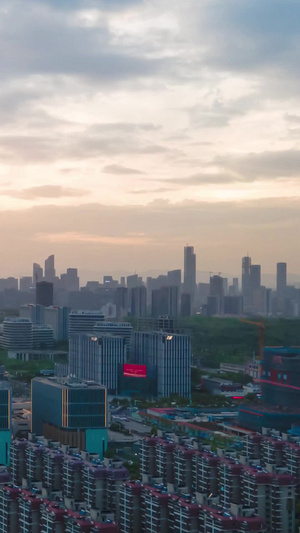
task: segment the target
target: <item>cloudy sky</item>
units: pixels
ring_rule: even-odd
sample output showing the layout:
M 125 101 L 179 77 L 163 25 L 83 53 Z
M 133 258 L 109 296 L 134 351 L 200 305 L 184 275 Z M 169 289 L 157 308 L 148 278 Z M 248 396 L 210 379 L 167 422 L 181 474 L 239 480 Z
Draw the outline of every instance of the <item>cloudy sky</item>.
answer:
M 107 273 L 113 271 L 140 272 L 182 267 L 182 248 L 187 243 L 195 245 L 199 270 L 239 273 L 241 256 L 249 252 L 254 262 L 261 262 L 264 272 L 273 272 L 277 261 L 287 260 L 290 272 L 300 272 L 299 238 L 300 234 L 300 65 L 300 2 L 294 0 L 0 0 L 0 205 L 1 241 L 0 276 L 29 274 L 33 260 L 41 263 L 48 254 L 55 253 L 58 271 L 76 265 L 82 272 Z

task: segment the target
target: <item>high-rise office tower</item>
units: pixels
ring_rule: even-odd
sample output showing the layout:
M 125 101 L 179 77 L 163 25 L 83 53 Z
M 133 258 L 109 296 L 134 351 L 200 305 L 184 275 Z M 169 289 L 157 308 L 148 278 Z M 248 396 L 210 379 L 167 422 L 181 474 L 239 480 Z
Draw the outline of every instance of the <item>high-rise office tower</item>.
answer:
M 70 335 L 70 373 L 80 379 L 93 380 L 97 383 L 104 385 L 110 394 L 116 394 L 118 386 L 118 373 L 119 365 L 127 362 L 127 349 L 126 338 L 123 336 L 104 334 L 103 333 L 97 334 L 95 329 L 95 333 L 91 334 Z
M 43 271 L 42 267 L 38 264 L 37 263 L 33 263 L 33 274 L 32 278 L 33 282 L 33 284 L 35 287 L 37 283 L 42 281 L 43 279 Z
M 152 291 L 151 313 L 152 317 L 157 317 L 161 315 L 167 315 L 173 317 L 178 317 L 178 286 L 167 286 L 169 287 L 164 287 Z
M 36 284 L 36 304 L 44 306 L 44 307 L 53 306 L 53 283 L 45 281 L 41 281 Z
M 248 290 L 251 289 L 251 258 L 248 256 L 246 256 L 242 258 L 242 291 L 243 293 Z
M 261 285 L 261 266 L 259 265 L 251 265 L 250 268 L 250 280 L 251 290 L 253 290 L 258 289 Z
M 191 351 L 190 338 L 186 335 L 169 334 L 162 332 L 134 332 L 132 346 L 134 359 L 136 363 L 157 367 L 157 388 L 158 396 L 168 397 L 173 394 L 178 394 L 183 397 L 190 397 L 191 389 Z
M 32 286 L 32 277 L 30 276 L 24 276 L 20 278 L 20 291 L 27 292 L 29 292 Z
M 180 290 L 181 284 L 181 270 L 179 269 L 175 269 L 177 270 L 168 271 L 167 274 L 168 285 L 171 286 L 177 286 Z
M 239 290 L 239 279 L 236 277 L 234 277 L 232 283 L 233 288 L 234 286 L 234 290 L 235 294 L 238 294 Z
M 45 267 L 44 272 L 45 276 L 45 280 L 49 282 L 53 282 L 55 279 L 55 271 L 54 260 L 54 256 L 52 253 L 45 261 Z
M 210 277 L 210 291 L 209 289 L 210 296 L 218 296 L 220 299 L 224 297 L 224 288 L 223 279 L 220 275 L 215 275 Z
M 187 317 L 191 316 L 192 312 L 192 299 L 191 294 L 187 293 L 183 293 L 181 294 L 180 303 L 180 315 L 183 317 Z
M 79 281 L 78 272 L 77 268 L 68 268 L 66 273 L 61 275 L 61 280 L 63 288 L 68 291 L 79 291 Z
M 44 309 L 44 315 L 43 324 L 51 326 L 53 330 L 54 340 L 56 341 L 67 340 L 69 336 L 69 315 L 72 309 L 68 307 L 49 307 Z
M 279 262 L 278 264 L 277 262 L 277 273 L 276 282 L 277 294 L 281 296 L 285 295 L 287 284 L 287 263 L 283 262 Z
M 251 258 L 248 256 L 246 256 L 242 258 L 242 293 L 244 304 L 244 311 L 247 312 L 252 309 L 252 302 L 253 298 L 252 298 L 251 277 Z
M 208 298 L 209 307 L 213 307 L 208 314 L 210 315 L 219 314 L 223 314 L 224 294 L 224 284 L 223 279 L 220 275 L 215 275 L 210 277 L 210 285 L 209 294 L 210 298 Z
M 127 288 L 130 289 L 137 287 L 139 287 L 143 285 L 142 277 L 141 277 L 136 274 L 132 274 L 134 275 L 127 276 Z
M 232 295 L 228 296 L 224 296 L 224 306 L 223 310 L 224 314 L 241 316 L 243 312 L 243 297 L 240 295 Z
M 146 316 L 147 308 L 147 292 L 146 287 L 142 286 L 138 286 L 133 288 L 130 290 L 130 315 L 138 317 L 142 317 Z
M 116 306 L 116 315 L 117 319 L 121 319 L 128 314 L 128 291 L 127 287 L 123 286 L 122 286 L 115 288 L 114 297 L 114 303 Z
M 193 302 L 195 294 L 196 288 L 196 256 L 194 252 L 194 246 L 186 246 L 184 249 L 184 292 L 190 294 Z

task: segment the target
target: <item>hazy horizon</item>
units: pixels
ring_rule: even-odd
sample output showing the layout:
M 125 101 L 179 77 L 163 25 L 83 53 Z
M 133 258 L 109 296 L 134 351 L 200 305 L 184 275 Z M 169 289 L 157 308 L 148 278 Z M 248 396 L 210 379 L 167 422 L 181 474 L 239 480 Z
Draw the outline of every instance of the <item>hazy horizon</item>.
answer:
M 198 269 L 204 272 L 219 271 L 240 275 L 241 257 L 249 253 L 254 263 L 261 263 L 263 273 L 274 273 L 278 261 L 287 261 L 289 272 L 300 274 L 299 236 L 300 232 L 300 143 L 300 104 L 298 53 L 300 42 L 299 22 L 300 4 L 288 0 L 185 0 L 59 0 L 27 0 L 25 9 L 22 0 L 3 0 L 0 7 L 1 21 L 0 43 L 2 50 L 0 101 L 0 204 L 1 244 L 0 277 L 30 275 L 32 261 L 40 263 L 51 253 L 56 254 L 56 268 L 60 273 L 70 266 L 94 272 L 145 272 L 157 268 L 161 271 L 182 267 L 184 246 L 187 242 L 195 247 Z

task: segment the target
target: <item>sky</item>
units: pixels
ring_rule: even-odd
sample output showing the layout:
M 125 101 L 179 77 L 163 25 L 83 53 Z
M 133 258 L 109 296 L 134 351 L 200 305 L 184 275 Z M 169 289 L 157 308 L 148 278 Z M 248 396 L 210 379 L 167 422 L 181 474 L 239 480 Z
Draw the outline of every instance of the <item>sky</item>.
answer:
M 42 263 L 48 255 L 55 253 L 57 270 L 62 271 L 71 266 L 96 277 L 113 272 L 163 271 L 183 266 L 183 245 L 194 245 L 197 256 L 197 268 L 202 271 L 240 272 L 241 257 L 249 253 L 254 263 L 261 263 L 264 272 L 273 273 L 277 261 L 288 261 L 288 271 L 300 274 L 299 236 L 300 232 L 300 68 L 300 4 L 298 0 L 2 0 L 0 4 L 0 211 L 1 237 L 0 276 L 31 274 L 32 262 Z

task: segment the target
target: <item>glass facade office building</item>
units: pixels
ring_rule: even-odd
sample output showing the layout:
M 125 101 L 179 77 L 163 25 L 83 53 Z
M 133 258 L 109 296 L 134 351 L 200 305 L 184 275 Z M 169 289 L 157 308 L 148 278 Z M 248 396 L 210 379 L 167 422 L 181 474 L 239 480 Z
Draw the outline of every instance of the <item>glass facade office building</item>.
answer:
M 152 367 L 156 367 L 157 373 L 157 395 L 167 397 L 173 394 L 177 394 L 183 397 L 190 397 L 191 393 L 191 348 L 190 339 L 188 335 L 171 334 L 160 332 L 134 332 L 132 346 L 134 362 L 138 364 L 142 364 Z
M 70 378 L 52 378 L 33 378 L 32 383 L 32 430 L 35 434 L 43 435 L 47 438 L 59 440 L 62 444 L 66 444 L 78 447 L 91 453 L 97 453 L 102 457 L 107 445 L 107 411 L 106 388 L 91 382 L 86 382 Z
M 8 467 L 10 460 L 10 452 L 11 430 L 11 425 L 12 399 L 11 388 L 7 382 L 0 382 L 0 464 L 4 464 Z

